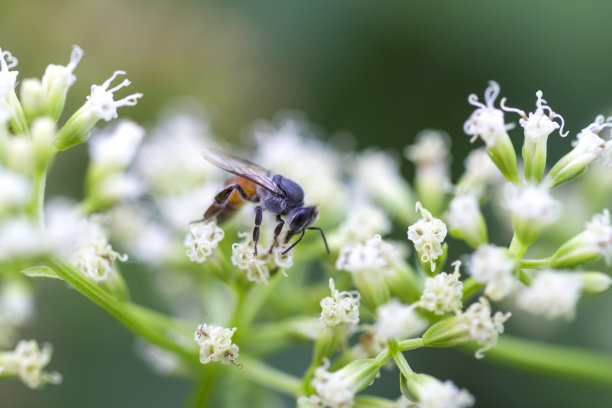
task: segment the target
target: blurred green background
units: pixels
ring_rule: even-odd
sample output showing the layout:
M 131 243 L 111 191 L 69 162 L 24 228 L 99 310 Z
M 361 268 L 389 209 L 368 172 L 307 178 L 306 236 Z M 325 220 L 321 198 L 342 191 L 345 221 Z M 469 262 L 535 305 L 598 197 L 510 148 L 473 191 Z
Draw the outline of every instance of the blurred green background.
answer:
M 598 114 L 612 111 L 611 1 L 518 1 L 502 3 L 482 0 L 454 1 L 280 1 L 215 1 L 155 0 L 151 1 L 5 0 L 0 4 L 0 45 L 18 57 L 20 78 L 41 76 L 48 63 L 67 64 L 72 43 L 81 45 L 86 55 L 76 71 L 77 81 L 70 93 L 66 112 L 71 112 L 83 103 L 91 84 L 103 82 L 116 69 L 125 69 L 133 84 L 127 91 L 145 93 L 137 107 L 120 111 L 120 115 L 152 126 L 161 106 L 175 96 L 191 95 L 206 105 L 215 135 L 237 141 L 242 130 L 256 118 L 270 118 L 281 109 L 299 109 L 330 134 L 348 132 L 356 137 L 359 148 L 375 145 L 399 150 L 412 141 L 419 129 L 437 128 L 449 131 L 453 142 L 455 179 L 462 166 L 462 159 L 471 147 L 461 127 L 472 110 L 465 101 L 470 92 L 482 93 L 489 79 L 497 80 L 511 105 L 531 111 L 539 88 L 553 108 L 564 116 L 572 137 Z M 39 314 L 23 336 L 53 343 L 55 351 L 51 367 L 63 373 L 64 385 L 31 392 L 18 382 L 0 382 L 0 407 L 177 407 L 187 398 L 190 384 L 185 380 L 159 377 L 134 355 L 134 339 L 118 323 L 73 291 L 56 282 L 37 282 Z M 481 407 L 612 406 L 612 390 L 539 377 L 494 365 L 448 349 L 411 353 L 410 360 L 416 370 L 424 370 L 441 378 L 450 378 L 473 393 Z M 582 299 L 575 323 L 544 324 L 539 320 L 519 319 L 509 325 L 512 333 L 612 351 L 611 296 L 601 295 Z M 87 150 L 82 145 L 63 154 L 50 175 L 49 194 L 80 195 Z M 126 277 L 137 301 L 150 301 L 146 271 L 135 271 Z M 374 387 L 398 396 L 397 376 L 386 374 Z M 570 141 L 552 134 L 549 144 L 553 159 L 568 149 Z M 306 362 L 291 362 L 289 369 L 299 373 Z

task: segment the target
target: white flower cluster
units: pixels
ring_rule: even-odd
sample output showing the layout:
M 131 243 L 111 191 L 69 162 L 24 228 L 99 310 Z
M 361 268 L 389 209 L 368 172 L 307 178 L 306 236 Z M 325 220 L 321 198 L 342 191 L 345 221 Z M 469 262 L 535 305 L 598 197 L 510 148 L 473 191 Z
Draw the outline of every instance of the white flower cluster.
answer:
M 585 232 L 583 232 L 587 247 L 594 252 L 599 254 L 605 259 L 608 264 L 612 261 L 612 227 L 610 224 L 610 214 L 608 209 L 604 209 L 602 213 L 596 215 L 587 223 Z
M 391 223 L 386 213 L 382 210 L 370 204 L 356 206 L 354 209 L 347 210 L 347 217 L 338 228 L 337 232 L 332 235 L 329 239 L 331 247 L 337 248 L 344 244 L 349 243 L 362 242 L 376 234 L 384 235 L 390 231 L 391 227 Z
M 515 281 L 514 274 L 518 266 L 516 259 L 510 256 L 506 248 L 498 247 L 491 245 L 485 245 L 478 248 L 471 256 L 468 263 L 468 270 L 470 274 L 478 283 L 486 283 L 485 294 L 493 300 L 501 300 L 510 293 L 514 286 Z
M 463 389 L 459 389 L 451 380 L 441 381 L 431 378 L 431 380 L 425 382 L 418 387 L 419 400 L 415 407 L 420 408 L 465 408 L 473 406 L 475 402 L 474 397 L 467 391 Z
M 260 250 L 256 256 L 254 253 L 254 243 L 252 238 L 252 234 L 245 232 L 239 232 L 238 236 L 243 239 L 242 241 L 232 244 L 232 253 L 231 260 L 239 269 L 247 272 L 247 280 L 258 283 L 267 283 L 270 276 L 270 268 L 277 268 L 289 269 L 293 264 L 293 255 L 292 251 L 284 253 L 287 248 L 285 244 L 275 247 L 271 253 L 267 250 Z
M 50 362 L 52 351 L 51 345 L 45 343 L 41 350 L 36 341 L 32 340 L 28 341 L 22 340 L 17 345 L 14 351 L 10 352 L 0 353 L 0 370 L 3 375 L 12 375 L 19 376 L 22 381 L 30 388 L 39 388 L 47 383 L 58 384 L 63 380 L 59 373 L 55 372 L 50 373 L 43 370 L 46 365 Z
M 342 247 L 338 258 L 336 262 L 336 269 L 354 273 L 366 270 L 378 270 L 389 266 L 387 256 L 390 249 L 390 245 L 384 242 L 379 235 L 375 235 L 373 238 L 369 239 L 364 243 L 357 243 L 347 244 Z
M 568 319 L 574 318 L 575 308 L 581 294 L 582 286 L 582 279 L 576 272 L 548 270 L 543 270 L 537 273 L 530 286 L 521 289 L 517 296 L 517 305 L 532 314 L 542 316 L 548 319 L 555 319 L 561 317 Z
M 340 325 L 345 325 L 352 327 L 359 323 L 359 301 L 360 297 L 358 291 L 338 291 L 335 287 L 333 279 L 330 279 L 329 284 L 331 291 L 331 297 L 326 297 L 321 300 L 320 305 L 322 309 L 320 319 L 327 327 L 334 327 Z
M 505 106 L 506 97 L 501 99 L 501 108 L 509 112 L 514 112 L 520 115 L 519 123 L 524 129 L 525 136 L 526 140 L 530 139 L 536 141 L 546 141 L 547 137 L 556 129 L 560 129 L 560 136 L 565 137 L 568 133 L 563 134 L 564 120 L 562 116 L 556 113 L 547 105 L 547 101 L 543 99 L 543 93 L 539 89 L 536 93 L 537 98 L 536 105 L 536 112 L 530 112 L 528 115 L 522 110 Z M 553 121 L 556 117 L 560 120 L 560 124 Z
M 460 310 L 462 306 L 463 284 L 460 280 L 460 274 L 459 270 L 461 262 L 456 260 L 452 265 L 455 267 L 454 271 L 451 275 L 445 272 L 440 273 L 433 277 L 426 278 L 422 295 L 418 303 L 419 306 L 436 314 L 439 315 Z
M 195 223 L 190 225 L 190 232 L 185 236 L 184 244 L 187 248 L 186 253 L 191 261 L 201 263 L 205 261 L 207 257 L 212 254 L 212 250 L 216 248 L 224 236 L 224 231 L 213 221 L 202 223 Z
M 472 136 L 470 141 L 473 142 L 480 136 L 489 148 L 496 144 L 501 136 L 507 135 L 506 131 L 515 127 L 511 124 L 505 124 L 504 119 L 504 114 L 502 110 L 494 107 L 495 101 L 499 95 L 500 91 L 499 84 L 490 80 L 489 85 L 484 94 L 485 104 L 478 101 L 478 97 L 474 94 L 469 95 L 468 100 L 470 104 L 477 107 L 468 120 L 464 123 L 464 129 L 465 133 Z
M 115 260 L 125 262 L 128 257 L 126 254 L 121 254 L 113 250 L 107 239 L 105 232 L 99 224 L 92 220 L 87 220 L 84 228 L 84 233 L 79 241 L 78 241 L 74 250 L 68 257 L 68 261 L 88 278 L 94 281 L 98 282 L 107 280 L 115 271 L 113 264 Z
M 200 361 L 203 365 L 212 362 L 219 362 L 223 364 L 231 364 L 236 365 L 236 360 L 239 355 L 239 347 L 232 343 L 231 339 L 237 328 L 230 329 L 217 326 L 211 326 L 204 323 L 198 327 L 195 333 L 195 340 L 200 348 Z
M 393 299 L 383 305 L 379 306 L 376 312 L 377 318 L 375 325 L 376 330 L 378 334 L 388 339 L 412 337 L 422 332 L 427 326 L 427 322 L 419 316 L 415 309 L 416 305 L 408 305 L 402 304 L 398 299 Z
M 34 313 L 35 309 L 33 295 L 30 288 L 22 281 L 11 279 L 4 279 L 0 288 L 0 348 L 10 347 L 15 341 L 18 327 L 23 325 L 30 320 Z
M 457 194 L 470 194 L 479 198 L 484 195 L 488 186 L 493 185 L 502 178 L 502 174 L 498 168 L 494 163 L 484 148 L 480 148 L 471 151 L 466 158 L 464 162 L 465 166 L 465 171 L 461 177 L 457 185 Z
M 417 201 L 416 210 L 421 212 L 423 218 L 412 225 L 408 228 L 408 238 L 414 243 L 415 248 L 419 255 L 422 263 L 430 263 L 432 272 L 436 270 L 436 265 L 435 261 L 443 254 L 442 243 L 446 237 L 447 231 L 446 225 L 441 220 L 436 218 Z
M 515 217 L 525 222 L 534 223 L 541 227 L 548 225 L 555 221 L 561 216 L 562 210 L 561 204 L 553 198 L 548 189 L 540 186 L 529 185 L 518 189 L 513 189 L 507 200 L 508 207 L 512 212 Z
M 315 371 L 312 383 L 315 388 L 317 395 L 312 398 L 311 401 L 322 406 L 332 408 L 349 408 L 353 406 L 356 391 L 354 385 L 350 378 L 346 376 L 340 371 L 330 373 L 327 369 L 329 366 L 329 361 L 327 364 L 317 368 Z
M 471 339 L 484 346 L 475 352 L 476 358 L 483 358 L 486 351 L 494 347 L 497 343 L 498 335 L 504 332 L 504 328 L 503 324 L 511 315 L 510 311 L 505 314 L 498 311 L 492 317 L 490 305 L 486 298 L 482 297 L 477 303 L 473 303 L 467 310 L 458 314 L 459 320 L 464 324 Z

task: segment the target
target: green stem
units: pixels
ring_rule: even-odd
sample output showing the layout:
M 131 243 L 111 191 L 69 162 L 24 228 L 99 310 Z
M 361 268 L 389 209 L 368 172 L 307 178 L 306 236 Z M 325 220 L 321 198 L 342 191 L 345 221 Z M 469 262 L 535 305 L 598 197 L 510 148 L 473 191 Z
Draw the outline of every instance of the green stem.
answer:
M 519 269 L 519 280 L 524 284 L 527 286 L 531 286 L 532 280 L 533 280 L 532 276 L 528 274 L 525 270 L 521 269 Z
M 528 247 L 528 246 L 524 245 L 518 238 L 516 234 L 515 233 L 510 244 L 509 249 L 510 255 L 519 259 L 522 258 Z
M 521 267 L 522 268 L 533 269 L 535 268 L 550 267 L 552 257 L 547 257 L 549 258 L 535 259 L 522 259 L 520 263 Z
M 398 342 L 398 349 L 402 351 L 405 351 L 419 348 L 424 346 L 423 340 L 420 338 L 413 338 L 415 339 L 411 339 L 403 340 Z
M 217 373 L 219 370 L 219 365 L 212 365 L 207 367 L 207 369 L 203 371 L 202 375 L 197 381 L 194 385 L 194 391 L 192 396 L 187 406 L 193 408 L 199 408 L 204 407 L 210 395 L 210 393 L 217 378 Z
M 413 372 L 399 347 L 399 344 L 397 340 L 388 340 L 389 347 L 389 351 L 395 362 L 400 371 L 404 377 L 408 378 Z
M 522 339 L 510 336 L 504 336 L 499 339 L 498 345 L 486 353 L 486 360 L 491 360 L 534 373 L 604 385 L 608 387 L 612 386 L 612 353 L 599 352 L 582 349 L 575 347 L 558 345 L 542 342 Z
M 120 301 L 114 298 L 90 281 L 63 259 L 53 256 L 46 259 L 46 264 L 54 270 L 58 276 L 68 283 L 76 290 L 109 313 L 130 330 L 155 345 L 173 352 L 190 361 L 197 361 L 197 355 L 195 343 L 193 349 L 183 347 L 168 335 L 171 319 L 152 311 L 147 312 L 147 319 L 143 312 L 144 308 Z
M 241 373 L 245 378 L 252 382 L 280 392 L 295 397 L 301 395 L 302 389 L 300 379 L 283 372 L 249 356 L 241 355 L 239 359 L 243 366 Z
M 37 220 L 40 225 L 44 225 L 44 201 L 45 195 L 46 179 L 48 167 L 44 167 L 43 169 L 37 170 L 34 176 L 33 184 L 34 190 L 32 196 L 32 200 L 29 205 L 27 209 L 27 213 L 32 219 Z

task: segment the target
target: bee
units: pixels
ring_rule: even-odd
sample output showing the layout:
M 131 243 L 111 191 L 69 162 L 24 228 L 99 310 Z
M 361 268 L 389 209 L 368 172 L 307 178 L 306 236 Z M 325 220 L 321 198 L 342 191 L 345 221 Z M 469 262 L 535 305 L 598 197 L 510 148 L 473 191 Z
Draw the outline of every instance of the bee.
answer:
M 221 223 L 232 217 L 247 201 L 259 204 L 255 208 L 255 219 L 253 232 L 254 254 L 257 255 L 260 230 L 264 209 L 276 215 L 277 224 L 274 230 L 273 242 L 269 249 L 269 254 L 278 244 L 280 235 L 286 222 L 288 227 L 285 237 L 284 243 L 288 244 L 292 237 L 299 234 L 299 238 L 283 251 L 284 255 L 299 243 L 304 237 L 306 230 L 316 230 L 320 232 L 328 254 L 329 248 L 323 230 L 319 227 L 311 226 L 318 217 L 318 206 L 304 206 L 304 193 L 299 184 L 279 174 L 274 174 L 270 171 L 248 160 L 211 148 L 206 148 L 203 153 L 204 158 L 212 164 L 236 176 L 228 180 L 224 188 L 215 196 L 214 201 L 204 213 L 202 218 L 191 223 L 204 222 L 214 218 Z

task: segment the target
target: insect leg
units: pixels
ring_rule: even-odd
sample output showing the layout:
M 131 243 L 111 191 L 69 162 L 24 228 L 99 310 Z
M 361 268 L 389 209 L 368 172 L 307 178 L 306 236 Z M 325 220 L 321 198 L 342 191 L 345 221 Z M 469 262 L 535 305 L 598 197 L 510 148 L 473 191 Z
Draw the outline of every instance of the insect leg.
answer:
M 278 222 L 274 230 L 274 237 L 273 242 L 269 249 L 268 253 L 271 253 L 278 243 L 278 238 L 281 232 L 285 222 L 284 221 L 280 216 L 279 214 L 276 218 Z
M 260 226 L 262 222 L 263 208 L 261 206 L 257 206 L 256 208 L 255 206 L 255 224 L 253 232 L 254 250 L 254 255 L 257 255 L 257 246 L 259 238 L 260 228 Z
M 225 207 L 231 195 L 235 191 L 237 191 L 243 199 L 253 202 L 257 202 L 257 199 L 251 197 L 246 194 L 242 187 L 238 184 L 232 184 L 227 186 L 220 192 L 215 196 L 215 201 L 206 211 L 201 219 L 195 220 L 190 222 L 190 224 L 199 222 L 206 221 L 218 215 Z
M 320 232 L 326 248 L 327 253 L 329 254 L 330 252 L 326 238 L 322 228 L 318 227 L 310 227 L 307 229 L 312 230 L 317 230 Z
M 288 248 L 282 253 L 283 255 L 290 251 L 293 248 L 303 239 L 305 234 L 305 229 L 301 234 L 299 238 Z

